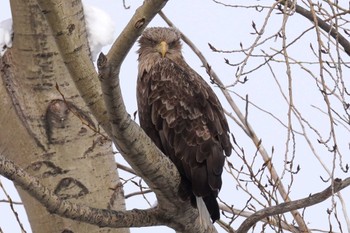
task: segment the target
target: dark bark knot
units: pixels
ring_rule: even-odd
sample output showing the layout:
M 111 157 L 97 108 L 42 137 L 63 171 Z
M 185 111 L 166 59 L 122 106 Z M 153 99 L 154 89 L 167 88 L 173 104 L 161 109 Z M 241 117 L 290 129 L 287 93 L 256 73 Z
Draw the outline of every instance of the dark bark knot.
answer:
M 135 24 L 135 28 L 138 29 L 142 27 L 145 23 L 145 18 L 142 18 L 138 20 Z
M 71 177 L 66 177 L 68 178 L 63 178 L 57 185 L 54 191 L 54 194 L 58 196 L 62 199 L 78 198 L 84 196 L 89 193 L 89 191 L 85 185 L 84 185 L 79 181 Z
M 72 35 L 72 34 L 75 29 L 75 24 L 70 24 L 67 26 L 68 34 L 68 35 Z

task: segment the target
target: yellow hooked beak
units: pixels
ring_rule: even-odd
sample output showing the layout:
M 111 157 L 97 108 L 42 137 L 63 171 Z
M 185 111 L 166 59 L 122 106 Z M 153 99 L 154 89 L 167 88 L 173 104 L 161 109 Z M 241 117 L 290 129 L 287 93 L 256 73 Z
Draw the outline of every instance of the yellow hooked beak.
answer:
M 168 44 L 164 41 L 163 41 L 159 43 L 158 48 L 158 52 L 160 52 L 161 56 L 162 54 L 163 59 L 168 51 Z

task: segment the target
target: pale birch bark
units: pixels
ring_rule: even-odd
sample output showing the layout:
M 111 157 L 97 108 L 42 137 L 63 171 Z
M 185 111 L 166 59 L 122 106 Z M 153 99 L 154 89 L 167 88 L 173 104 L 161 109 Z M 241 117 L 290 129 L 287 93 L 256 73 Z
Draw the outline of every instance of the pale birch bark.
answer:
M 111 148 L 111 141 L 89 128 L 97 125 L 78 92 L 66 67 L 55 41 L 57 34 L 53 34 L 45 18 L 45 14 L 50 14 L 49 10 L 45 12 L 35 0 L 26 1 L 18 0 L 12 0 L 11 5 L 15 33 L 13 46 L 1 60 L 0 111 L 0 149 L 5 152 L 6 156 L 38 179 L 58 196 L 75 203 L 86 204 L 92 207 L 121 210 L 125 209 L 124 199 Z M 111 229 L 99 227 L 50 214 L 39 202 L 18 187 L 19 193 L 25 207 L 33 233 L 62 232 L 128 232 L 128 229 Z M 90 72 L 94 69 L 89 57 L 82 7 L 80 3 L 75 1 L 54 1 L 62 8 L 61 17 L 72 22 L 70 30 L 79 31 L 71 34 L 80 35 L 80 40 L 75 40 L 78 55 L 86 58 L 87 63 L 81 65 L 89 68 Z M 53 112 L 46 114 L 50 105 Z M 60 92 L 64 95 L 66 102 L 63 101 Z M 56 88 L 57 83 L 60 93 Z

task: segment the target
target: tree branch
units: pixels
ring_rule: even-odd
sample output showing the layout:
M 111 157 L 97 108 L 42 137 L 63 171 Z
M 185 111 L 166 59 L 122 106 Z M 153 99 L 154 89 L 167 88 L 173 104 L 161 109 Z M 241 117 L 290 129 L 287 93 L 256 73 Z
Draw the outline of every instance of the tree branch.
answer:
M 284 221 L 276 221 L 276 219 L 274 218 L 262 218 L 264 219 L 260 219 L 259 221 L 272 225 L 276 227 L 280 227 L 285 230 L 295 233 L 300 233 L 300 230 L 296 227 L 287 223 Z M 244 217 L 247 219 L 253 215 L 255 213 L 250 211 L 246 211 L 239 209 L 231 208 L 226 205 L 222 204 L 219 204 L 220 209 L 223 211 L 236 215 Z
M 119 70 L 124 59 L 134 44 L 145 28 L 149 23 L 167 3 L 167 0 L 145 0 L 142 6 L 138 8 L 133 16 L 122 32 L 115 41 L 107 55 L 109 62 L 113 64 L 115 71 L 119 73 Z
M 337 41 L 341 44 L 347 54 L 350 56 L 350 43 L 337 29 L 333 27 L 325 21 L 321 19 L 321 18 L 317 16 L 312 14 L 312 12 L 302 7 L 297 4 L 294 5 L 291 1 L 282 1 L 281 4 L 283 4 L 290 8 L 296 7 L 295 8 L 295 12 L 296 12 L 308 19 L 323 30 L 328 34 L 328 33 Z M 315 21 L 314 19 L 316 19 L 316 23 Z
M 165 192 L 171 194 L 166 198 L 166 202 L 177 198 L 177 188 L 180 181 L 179 175 L 173 163 L 155 146 L 151 140 L 136 123 L 132 120 L 130 116 L 126 111 L 124 103 L 122 98 L 118 74 L 117 74 L 114 66 L 108 60 L 106 56 L 101 53 L 98 59 L 99 78 L 100 78 L 102 89 L 112 130 L 112 139 L 125 159 L 140 177 L 142 177 L 152 190 L 154 190 L 157 196 L 160 197 L 164 196 Z M 158 201 L 159 202 L 163 201 L 161 197 Z M 157 188 L 162 186 L 162 189 Z
M 135 227 L 154 226 L 164 224 L 158 219 L 159 210 L 155 208 L 144 210 L 117 211 L 105 209 L 101 209 L 93 208 L 82 205 L 80 205 L 61 199 L 45 186 L 41 184 L 39 180 L 28 174 L 28 173 L 0 154 L 0 174 L 11 180 L 25 190 L 37 200 L 46 207 L 49 212 L 64 217 L 96 225 L 100 227 L 112 227 L 116 228 Z
M 119 163 L 116 163 L 117 169 L 121 169 L 122 170 L 130 173 L 134 175 L 136 175 L 135 171 L 131 168 L 123 165 Z
M 333 184 L 323 191 L 309 196 L 309 197 L 293 201 L 282 203 L 276 206 L 268 207 L 256 212 L 245 220 L 237 230 L 236 233 L 245 233 L 259 221 L 270 216 L 281 214 L 294 210 L 298 209 L 303 208 L 317 204 L 327 199 L 336 193 L 350 185 L 350 177 L 342 181 L 341 179 L 335 179 Z

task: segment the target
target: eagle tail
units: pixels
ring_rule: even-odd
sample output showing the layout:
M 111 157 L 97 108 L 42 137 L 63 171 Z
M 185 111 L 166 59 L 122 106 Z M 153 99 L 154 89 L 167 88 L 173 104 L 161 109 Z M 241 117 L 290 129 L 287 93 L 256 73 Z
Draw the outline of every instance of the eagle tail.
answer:
M 215 196 L 213 195 L 209 195 L 211 196 L 207 196 L 203 197 L 203 200 L 208 210 L 213 223 L 220 218 L 220 212 L 218 203 Z
M 199 216 L 200 224 L 206 229 L 208 229 L 211 223 L 210 215 L 205 203 L 202 197 L 197 197 L 196 195 L 196 198 L 197 208 L 199 212 Z

